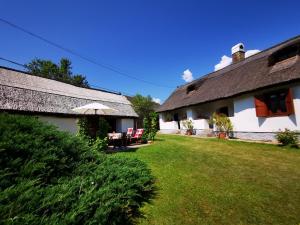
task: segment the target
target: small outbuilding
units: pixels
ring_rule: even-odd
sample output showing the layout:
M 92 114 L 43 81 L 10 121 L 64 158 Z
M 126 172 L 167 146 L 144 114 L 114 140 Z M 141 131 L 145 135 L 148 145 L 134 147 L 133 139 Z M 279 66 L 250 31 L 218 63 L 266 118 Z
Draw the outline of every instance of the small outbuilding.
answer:
M 126 97 L 121 94 L 102 90 L 87 88 L 83 88 L 57 81 L 36 76 L 30 74 L 25 72 L 5 67 L 0 67 L 0 112 L 4 112 L 20 114 L 26 114 L 36 116 L 42 120 L 50 123 L 56 125 L 59 129 L 73 133 L 76 133 L 78 129 L 77 122 L 80 117 L 84 116 L 93 119 L 94 115 L 88 115 L 76 112 L 73 109 L 93 103 L 98 103 L 113 109 L 101 116 L 105 118 L 109 123 L 111 132 L 126 132 L 128 128 L 134 127 L 135 121 L 138 117 L 131 104 Z

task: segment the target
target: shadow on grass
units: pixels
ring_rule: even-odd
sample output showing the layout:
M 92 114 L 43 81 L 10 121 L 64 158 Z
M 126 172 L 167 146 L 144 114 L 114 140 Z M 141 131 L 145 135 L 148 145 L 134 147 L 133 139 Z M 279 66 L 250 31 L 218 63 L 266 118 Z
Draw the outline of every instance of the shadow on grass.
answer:
M 147 198 L 140 207 L 141 208 L 147 204 L 153 205 L 154 200 L 155 200 L 158 195 L 159 189 L 155 184 L 156 180 L 154 183 L 154 185 L 155 185 L 151 191 L 147 194 L 146 198 Z M 140 224 L 139 220 L 147 218 L 147 215 L 143 212 L 140 209 L 139 212 L 137 214 L 133 215 L 134 217 L 134 219 L 127 225 L 135 225 Z
M 278 144 L 277 146 L 281 147 L 282 148 L 287 148 L 295 150 L 298 149 L 296 150 L 300 149 L 299 145 L 295 144 L 290 145 Z
M 117 147 L 117 148 L 105 150 L 107 151 L 104 153 L 108 154 L 112 154 L 124 152 L 135 152 L 140 148 L 138 147 L 133 147 L 135 148 L 129 147 Z

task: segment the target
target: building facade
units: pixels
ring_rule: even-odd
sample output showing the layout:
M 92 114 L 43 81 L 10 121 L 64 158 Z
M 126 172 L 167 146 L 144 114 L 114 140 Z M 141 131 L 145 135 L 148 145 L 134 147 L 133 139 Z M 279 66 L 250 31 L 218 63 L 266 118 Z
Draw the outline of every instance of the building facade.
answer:
M 260 140 L 273 140 L 277 132 L 286 128 L 295 131 L 300 131 L 300 37 L 298 36 L 263 51 L 247 58 L 244 57 L 244 47 L 240 48 L 236 46 L 232 49 L 233 63 L 226 67 L 176 89 L 158 110 L 161 133 L 172 133 L 185 132 L 183 121 L 188 120 L 192 120 L 196 134 L 206 135 L 211 133 L 216 129 L 209 124 L 209 119 L 214 112 L 219 113 L 223 113 L 229 117 L 233 125 L 233 135 L 238 138 Z
M 135 120 L 138 116 L 125 96 L 115 93 L 100 90 L 77 87 L 72 85 L 53 80 L 48 79 L 31 75 L 27 73 L 9 68 L 4 67 L 0 67 L 0 112 L 4 112 L 20 114 L 24 114 L 36 116 L 42 120 L 58 127 L 59 129 L 73 133 L 76 133 L 78 128 L 77 125 L 78 118 L 83 116 L 90 117 L 94 115 L 83 115 L 75 112 L 72 109 L 95 102 L 100 103 L 116 110 L 103 116 L 110 123 L 111 131 L 120 132 L 126 132 L 128 127 L 134 127 Z

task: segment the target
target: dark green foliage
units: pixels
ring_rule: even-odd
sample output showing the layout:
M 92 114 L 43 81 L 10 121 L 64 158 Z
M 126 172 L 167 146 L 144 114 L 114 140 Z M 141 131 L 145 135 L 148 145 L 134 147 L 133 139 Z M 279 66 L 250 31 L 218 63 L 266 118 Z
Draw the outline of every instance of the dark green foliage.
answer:
M 108 138 L 106 137 L 102 139 L 98 137 L 97 136 L 96 140 L 92 141 L 92 145 L 91 146 L 94 151 L 103 152 L 106 150 L 107 150 L 108 146 Z
M 6 114 L 0 114 L 0 147 L 1 151 L 0 164 L 1 173 L 5 170 L 6 179 L 0 181 L 1 188 L 10 186 L 16 183 L 20 176 L 23 178 L 30 179 L 33 177 L 44 185 L 54 183 L 62 176 L 71 174 L 78 162 L 84 160 L 84 156 L 89 150 L 87 145 L 79 139 L 64 132 L 58 132 L 55 127 L 43 124 L 42 122 L 35 118 L 23 116 L 14 116 Z
M 143 137 L 153 141 L 158 130 L 158 117 L 157 113 L 153 112 L 149 114 L 149 116 L 144 118 L 143 122 L 144 132 Z
M 107 137 L 108 132 L 110 128 L 110 126 L 106 119 L 102 117 L 94 116 L 90 117 L 83 117 L 79 118 L 77 123 L 78 127 L 78 134 L 83 137 L 87 137 L 89 139 L 94 139 L 94 140 L 98 138 L 103 139 Z
M 78 130 L 78 135 L 83 136 L 81 137 L 89 136 L 88 122 L 88 118 L 86 117 L 80 117 L 77 122 Z
M 159 125 L 158 118 L 158 114 L 154 112 L 153 111 L 150 115 L 150 126 L 149 139 L 154 140 L 155 137 L 158 130 L 158 123 Z
M 99 129 L 97 133 L 97 137 L 101 138 L 102 139 L 106 138 L 109 130 L 110 129 L 110 125 L 109 124 L 106 120 L 105 118 L 101 117 L 99 119 Z
M 145 137 L 147 140 L 149 135 L 150 129 L 150 121 L 148 117 L 145 117 L 143 120 L 143 126 L 144 130 L 143 137 Z
M 56 80 L 67 83 L 77 86 L 82 87 L 89 87 L 88 81 L 84 75 L 80 75 L 78 74 L 74 75 L 72 74 L 72 70 L 71 61 L 65 58 L 62 58 L 59 65 L 56 64 L 49 60 L 35 59 L 26 65 L 28 72 L 32 73 L 34 75 L 43 77 Z
M 287 145 L 291 145 L 292 146 L 297 147 L 298 143 L 298 138 L 297 133 L 289 130 L 290 129 L 286 129 L 283 131 L 281 131 L 277 133 L 276 138 L 278 142 L 285 146 Z
M 153 178 L 144 163 L 133 159 L 120 159 L 116 156 L 108 156 L 101 153 L 96 149 L 89 147 L 87 141 L 79 137 L 73 136 L 65 132 L 58 131 L 55 127 L 47 125 L 32 117 L 26 116 L 17 116 L 0 113 L 0 224 L 123 224 L 130 224 L 139 213 L 140 206 L 151 198 L 153 193 Z

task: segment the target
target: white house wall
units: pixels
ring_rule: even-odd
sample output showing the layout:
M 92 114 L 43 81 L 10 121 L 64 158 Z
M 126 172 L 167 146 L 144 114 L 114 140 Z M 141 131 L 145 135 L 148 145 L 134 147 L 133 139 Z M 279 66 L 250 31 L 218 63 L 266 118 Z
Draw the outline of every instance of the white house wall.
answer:
M 60 130 L 69 132 L 75 134 L 76 134 L 78 129 L 77 124 L 77 120 L 76 118 L 64 117 L 46 116 L 38 116 L 38 117 L 40 120 L 48 123 L 54 125 L 60 129 Z
M 296 131 L 300 131 L 300 84 L 296 83 L 291 87 L 295 113 L 294 115 L 286 116 L 269 117 L 265 118 L 256 116 L 254 96 L 273 89 L 266 90 L 257 93 L 239 96 L 240 97 L 223 100 L 213 102 L 196 106 L 179 109 L 186 112 L 188 120 L 192 120 L 196 134 L 205 134 L 209 129 L 208 118 L 218 109 L 225 106 L 228 106 L 229 114 L 234 127 L 233 128 L 235 136 L 241 138 L 247 139 L 268 140 L 274 139 L 275 133 L 286 128 Z M 160 131 L 163 133 L 175 133 L 179 132 L 177 121 L 164 121 L 163 113 L 159 114 Z M 200 112 L 206 119 L 197 119 L 197 112 Z M 180 122 L 182 134 L 184 131 L 184 127 L 181 120 Z M 290 86 L 282 86 L 282 88 L 286 88 Z M 170 113 L 175 113 L 175 111 Z
M 60 130 L 69 132 L 73 134 L 76 134 L 78 130 L 77 122 L 77 118 L 66 117 L 48 116 L 38 116 L 38 117 L 40 120 L 48 123 L 54 125 L 60 129 Z M 121 118 L 116 120 L 116 132 L 127 132 L 127 128 L 133 128 L 134 126 L 134 119 L 128 118 Z
M 160 129 L 162 132 L 163 133 L 176 133 L 178 130 L 178 126 L 176 121 L 164 121 L 163 116 L 163 114 L 161 113 L 159 113 L 159 119 Z
M 234 130 L 240 132 L 276 132 L 280 129 L 282 130 L 286 128 L 293 130 L 300 130 L 300 85 L 292 88 L 293 100 L 294 105 L 295 113 L 294 115 L 286 116 L 266 117 L 268 118 L 260 117 L 256 117 L 256 111 L 254 101 L 254 96 L 243 96 L 238 98 L 234 100 L 234 117 L 232 120 L 234 126 Z
M 194 130 L 195 130 L 197 134 L 204 133 L 202 132 L 206 133 L 209 128 L 208 119 L 205 119 L 197 118 L 197 114 L 196 110 L 209 119 L 210 115 L 218 109 L 225 106 L 229 106 L 229 113 L 233 115 L 233 104 L 232 99 L 227 99 L 229 100 L 222 100 L 214 102 L 208 104 L 204 104 L 200 106 L 194 106 L 179 110 L 181 111 L 185 111 L 187 116 L 187 120 L 192 120 L 193 122 Z M 161 133 L 176 133 L 179 131 L 178 126 L 178 122 L 174 121 L 164 121 L 164 117 L 162 112 L 159 115 L 159 119 L 160 129 Z M 183 125 L 183 120 L 180 121 L 180 127 L 183 134 L 185 130 L 185 129 Z

